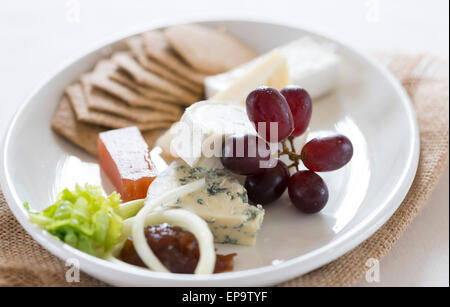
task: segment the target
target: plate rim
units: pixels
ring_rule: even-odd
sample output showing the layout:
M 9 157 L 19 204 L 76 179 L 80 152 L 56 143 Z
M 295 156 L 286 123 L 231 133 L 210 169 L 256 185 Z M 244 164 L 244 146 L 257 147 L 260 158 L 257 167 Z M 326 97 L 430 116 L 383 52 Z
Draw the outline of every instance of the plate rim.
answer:
M 163 18 L 146 23 L 121 31 L 83 49 L 61 64 L 34 88 L 17 110 L 12 118 L 4 136 L 0 156 L 1 160 L 0 183 L 8 206 L 24 229 L 43 247 L 62 260 L 75 257 L 79 260 L 81 269 L 91 275 L 112 284 L 120 284 L 114 281 L 114 274 L 130 274 L 136 277 L 145 278 L 149 283 L 158 281 L 159 285 L 174 286 L 186 285 L 189 281 L 189 286 L 207 286 L 272 285 L 299 276 L 318 268 L 340 257 L 367 239 L 374 233 L 391 217 L 401 204 L 412 184 L 418 167 L 420 148 L 420 138 L 417 120 L 412 103 L 405 90 L 394 76 L 376 59 L 341 39 L 337 39 L 293 22 L 287 22 L 283 20 L 246 14 L 211 14 L 207 17 L 197 14 L 193 14 L 182 18 Z M 335 241 L 310 252 L 288 260 L 275 266 L 270 265 L 246 270 L 205 276 L 161 273 L 138 268 L 131 267 L 125 271 L 121 267 L 99 258 L 84 253 L 60 241 L 29 221 L 25 210 L 19 200 L 7 170 L 7 151 L 13 129 L 21 114 L 43 87 L 77 61 L 90 54 L 130 36 L 147 30 L 170 26 L 171 25 L 192 22 L 242 22 L 257 23 L 294 28 L 337 44 L 360 56 L 364 61 L 379 71 L 390 83 L 398 95 L 407 112 L 408 124 L 412 132 L 407 164 L 395 186 L 379 208 L 367 216 L 350 230 Z M 100 268 L 109 269 L 98 274 Z M 133 282 L 137 284 L 142 284 L 143 280 Z

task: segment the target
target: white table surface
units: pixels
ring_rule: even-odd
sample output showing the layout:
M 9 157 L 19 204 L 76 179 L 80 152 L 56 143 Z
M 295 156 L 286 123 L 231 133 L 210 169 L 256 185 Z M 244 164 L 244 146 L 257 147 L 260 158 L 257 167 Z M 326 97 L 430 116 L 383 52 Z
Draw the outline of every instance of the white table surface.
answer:
M 338 38 L 368 52 L 385 51 L 414 53 L 429 51 L 448 61 L 449 49 L 449 0 L 322 0 L 318 1 L 294 0 L 215 0 L 173 0 L 155 1 L 129 0 L 123 1 L 101 0 L 17 0 L 0 2 L 0 91 L 0 135 L 3 135 L 13 114 L 33 88 L 70 58 L 80 53 L 85 49 L 108 36 L 157 19 L 169 19 L 188 15 L 209 16 L 213 14 L 243 14 L 251 12 L 254 16 L 288 21 Z M 368 284 L 364 281 L 359 282 L 358 286 L 449 286 L 449 174 L 448 166 L 439 184 L 428 204 L 391 251 L 380 263 L 381 282 Z

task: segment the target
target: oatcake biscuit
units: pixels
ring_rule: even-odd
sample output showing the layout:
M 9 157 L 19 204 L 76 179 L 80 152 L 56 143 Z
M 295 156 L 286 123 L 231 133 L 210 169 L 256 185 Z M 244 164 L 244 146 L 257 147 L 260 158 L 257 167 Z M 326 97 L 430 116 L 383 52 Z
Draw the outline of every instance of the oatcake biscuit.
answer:
M 140 107 L 133 107 L 126 104 L 122 101 L 104 92 L 93 87 L 91 80 L 94 77 L 90 74 L 81 76 L 81 83 L 83 88 L 83 92 L 90 110 L 94 110 L 118 115 L 140 123 L 144 123 L 162 121 L 174 121 L 179 120 L 180 114 L 172 114 Z
M 156 89 L 143 86 L 138 83 L 125 71 L 121 69 L 111 60 L 101 60 L 104 69 L 104 73 L 108 78 L 125 86 L 137 93 L 142 95 L 147 98 L 151 100 L 164 101 L 172 102 L 177 104 L 181 104 L 180 99 L 167 93 L 160 91 Z
M 96 157 L 98 153 L 98 134 L 109 129 L 107 129 L 99 126 L 77 121 L 75 114 L 69 102 L 68 98 L 64 96 L 58 106 L 57 110 L 52 119 L 51 126 L 54 131 L 65 138 L 72 143 L 78 146 Z M 162 131 L 163 130 L 155 130 L 144 131 L 142 134 L 149 147 L 152 148 Z
M 147 57 L 144 49 L 142 37 L 138 36 L 128 38 L 126 42 L 131 51 L 134 56 L 142 66 L 146 69 L 159 75 L 164 78 L 181 86 L 193 92 L 199 96 L 199 99 L 203 91 L 203 87 L 202 84 L 195 83 L 185 78 L 178 75 L 172 71 L 163 66 L 157 62 Z
M 106 129 L 95 125 L 77 121 L 75 114 L 69 102 L 68 98 L 64 96 L 59 104 L 56 112 L 53 117 L 51 124 L 52 129 L 59 134 L 74 144 L 82 148 L 92 155 L 97 156 L 97 139 L 99 133 L 108 130 Z
M 172 103 L 180 105 L 190 105 L 180 101 L 180 99 L 166 93 L 160 92 L 154 89 L 140 85 L 130 77 L 127 73 L 120 69 L 118 69 L 110 74 L 108 77 L 112 80 L 117 82 L 133 90 L 138 93 L 143 95 L 151 99 L 163 101 Z
M 189 24 L 184 25 L 179 25 L 167 28 L 164 32 L 164 36 L 172 47 L 184 59 L 193 67 L 206 73 L 215 74 L 222 73 L 251 60 L 257 56 L 256 52 L 239 40 L 231 35 L 212 28 L 199 25 Z
M 142 85 L 138 83 L 130 77 L 128 73 L 120 69 L 111 74 L 109 77 L 110 79 L 128 87 L 133 90 L 147 97 L 152 99 L 164 101 L 180 105 L 191 105 L 184 102 L 180 101 L 180 99 L 171 95 L 167 93 L 160 92 L 152 88 L 147 87 Z
M 116 115 L 89 110 L 86 99 L 83 92 L 82 87 L 79 83 L 67 87 L 66 93 L 75 112 L 77 120 L 88 123 L 110 128 L 122 128 L 132 126 L 136 126 L 143 131 L 168 127 L 171 125 L 171 121 L 164 121 L 145 123 L 137 123 L 128 119 Z
M 115 64 L 109 61 L 100 61 L 96 66 L 94 72 L 89 79 L 91 84 L 100 89 L 126 102 L 131 106 L 142 107 L 148 107 L 154 110 L 173 114 L 178 117 L 181 111 L 179 107 L 168 103 L 167 102 L 150 99 L 141 94 L 140 94 L 125 86 L 108 78 L 108 75 L 112 73 L 115 69 Z
M 142 37 L 146 54 L 151 58 L 161 63 L 177 73 L 182 76 L 200 85 L 203 85 L 204 80 L 207 75 L 203 73 L 198 71 L 192 67 L 186 64 L 181 58 L 177 56 L 173 49 L 169 45 L 160 31 L 148 31 L 150 32 L 143 33 Z
M 112 58 L 115 63 L 121 68 L 127 72 L 132 76 L 134 80 L 143 85 L 160 90 L 166 93 L 168 93 L 178 98 L 182 101 L 189 103 L 192 103 L 198 101 L 198 96 L 187 90 L 170 82 L 151 72 L 146 70 L 134 60 L 132 56 L 128 53 L 124 52 L 120 52 L 115 54 Z

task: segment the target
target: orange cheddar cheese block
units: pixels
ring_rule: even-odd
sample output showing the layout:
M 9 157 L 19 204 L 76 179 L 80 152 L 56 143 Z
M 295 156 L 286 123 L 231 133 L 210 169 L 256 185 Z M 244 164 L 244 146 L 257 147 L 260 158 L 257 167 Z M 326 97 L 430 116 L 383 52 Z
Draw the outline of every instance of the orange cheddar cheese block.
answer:
M 156 168 L 151 160 L 148 146 L 137 127 L 128 127 L 99 133 L 98 144 L 98 154 L 99 164 L 121 196 L 123 202 L 125 202 L 137 199 L 145 198 L 149 186 L 156 176 Z

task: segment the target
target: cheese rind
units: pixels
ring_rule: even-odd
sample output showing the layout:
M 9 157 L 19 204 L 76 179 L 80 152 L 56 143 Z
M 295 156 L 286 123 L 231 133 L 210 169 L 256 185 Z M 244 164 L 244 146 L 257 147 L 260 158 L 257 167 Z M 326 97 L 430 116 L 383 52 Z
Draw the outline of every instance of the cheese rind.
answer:
M 199 179 L 205 178 L 206 184 L 204 188 L 198 191 L 184 196 L 173 203 L 164 205 L 159 209 L 174 208 L 181 208 L 192 211 L 206 221 L 213 234 L 216 243 L 225 243 L 245 245 L 255 245 L 257 231 L 260 229 L 264 215 L 264 211 L 262 207 L 249 205 L 246 190 L 230 172 L 222 168 L 190 167 L 180 159 L 176 159 L 164 172 L 160 173 L 149 188 L 147 198 L 157 197 L 170 190 Z
M 289 73 L 290 84 L 298 85 L 306 89 L 313 99 L 321 96 L 329 92 L 336 86 L 338 77 L 340 57 L 333 50 L 309 37 L 304 37 L 275 49 L 281 55 L 287 60 L 287 65 Z M 213 97 L 229 88 L 234 82 L 253 69 L 261 62 L 266 55 L 262 56 L 227 72 L 205 78 L 205 92 L 207 98 Z M 269 84 L 259 84 L 264 85 L 272 86 Z

